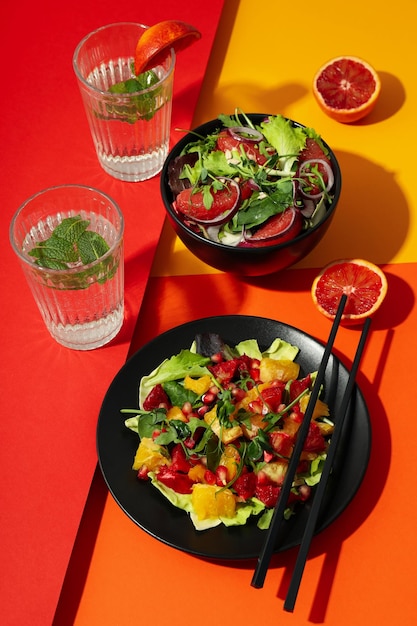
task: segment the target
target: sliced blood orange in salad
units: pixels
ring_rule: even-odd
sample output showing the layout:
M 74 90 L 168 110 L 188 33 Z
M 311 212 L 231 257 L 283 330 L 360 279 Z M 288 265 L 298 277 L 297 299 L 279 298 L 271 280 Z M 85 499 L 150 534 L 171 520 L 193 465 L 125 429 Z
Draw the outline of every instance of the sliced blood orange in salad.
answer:
M 169 50 L 173 48 L 175 52 L 185 49 L 201 38 L 201 32 L 193 26 L 185 22 L 177 20 L 166 20 L 149 27 L 139 39 L 136 48 L 134 62 L 135 75 L 138 75 L 155 67 L 164 60 Z
M 233 116 L 219 115 L 217 128 L 208 134 L 193 132 L 189 141 L 177 156 L 170 161 L 167 169 L 169 186 L 173 196 L 172 208 L 185 225 L 201 236 L 227 246 L 246 247 L 275 245 L 290 241 L 305 231 L 311 229 L 323 219 L 335 196 L 335 172 L 330 150 L 315 130 L 298 125 L 280 115 L 274 116 L 248 116 L 237 110 Z
M 347 325 L 359 324 L 378 310 L 386 296 L 388 286 L 386 277 L 383 271 L 375 264 L 362 259 L 345 259 L 332 262 L 323 268 L 312 284 L 311 293 L 313 301 L 318 311 L 328 318 L 334 320 L 340 299 L 343 294 L 347 294 L 347 300 L 341 322 Z
M 373 110 L 380 94 L 381 82 L 376 70 L 367 62 L 355 56 L 342 56 L 330 60 L 319 69 L 313 79 L 313 93 L 321 109 L 331 118 L 341 123 L 352 123 L 365 117 Z

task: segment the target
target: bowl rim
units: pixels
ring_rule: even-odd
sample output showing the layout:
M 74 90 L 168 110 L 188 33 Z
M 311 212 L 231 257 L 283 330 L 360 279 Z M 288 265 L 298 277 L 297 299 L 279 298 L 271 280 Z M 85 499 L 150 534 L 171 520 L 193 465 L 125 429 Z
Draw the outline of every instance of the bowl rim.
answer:
M 302 232 L 292 239 L 285 242 L 265 246 L 243 247 L 231 246 L 205 238 L 194 231 L 181 221 L 172 207 L 171 193 L 168 183 L 168 168 L 171 161 L 178 156 L 186 145 L 196 139 L 196 134 L 206 135 L 215 131 L 217 127 L 220 131 L 224 126 L 219 118 L 214 118 L 192 129 L 173 146 L 166 157 L 160 176 L 160 189 L 165 208 L 168 214 L 183 231 L 197 242 L 202 242 L 214 249 L 225 251 L 232 251 L 238 255 L 256 255 L 285 249 L 307 239 L 320 229 L 332 216 L 337 206 L 341 194 L 342 176 L 339 163 L 333 150 L 324 139 L 320 136 L 322 142 L 328 151 L 334 174 L 334 196 L 331 205 L 327 208 L 325 216 L 315 225 L 311 228 Z M 268 113 L 244 113 L 248 118 L 257 123 L 268 117 L 280 115 Z M 293 126 L 301 128 L 308 128 L 307 126 L 283 115 L 284 119 L 291 122 Z

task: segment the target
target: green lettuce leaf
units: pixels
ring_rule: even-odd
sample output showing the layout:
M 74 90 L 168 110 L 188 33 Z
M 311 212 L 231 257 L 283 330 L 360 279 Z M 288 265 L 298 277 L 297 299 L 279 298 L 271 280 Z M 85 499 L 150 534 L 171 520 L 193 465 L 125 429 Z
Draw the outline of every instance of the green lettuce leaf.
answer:
M 180 380 L 187 376 L 198 377 L 209 373 L 206 366 L 210 361 L 210 359 L 194 353 L 189 350 L 181 350 L 180 354 L 175 355 L 170 358 L 165 360 L 147 376 L 142 377 L 139 387 L 139 406 L 143 409 L 143 403 L 151 389 L 156 385 L 175 380 Z
M 170 488 L 158 481 L 155 473 L 151 472 L 149 474 L 152 483 L 169 501 L 174 506 L 187 512 L 195 528 L 200 531 L 209 529 L 219 525 L 222 523 L 227 526 L 245 525 L 250 515 L 257 515 L 265 509 L 265 505 L 255 498 L 253 498 L 244 503 L 238 505 L 235 516 L 231 518 L 214 518 L 203 520 L 199 520 L 193 511 L 191 494 L 179 494 Z
M 267 140 L 277 151 L 280 156 L 279 160 L 282 171 L 289 174 L 291 171 L 300 151 L 305 147 L 306 138 L 306 134 L 303 128 L 292 126 L 291 122 L 280 115 L 268 117 L 268 121 L 261 123 L 260 127 L 263 134 Z

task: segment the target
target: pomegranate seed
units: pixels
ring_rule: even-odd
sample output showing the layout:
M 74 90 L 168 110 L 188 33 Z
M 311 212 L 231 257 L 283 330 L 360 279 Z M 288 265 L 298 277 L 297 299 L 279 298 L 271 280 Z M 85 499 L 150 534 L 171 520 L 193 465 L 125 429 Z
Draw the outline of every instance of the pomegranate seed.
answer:
M 203 400 L 204 404 L 209 405 L 213 403 L 216 398 L 216 395 L 212 393 L 208 392 L 206 392 L 202 397 L 202 402 Z
M 216 484 L 219 486 L 223 486 L 227 484 L 227 468 L 223 465 L 219 465 L 216 470 Z
M 182 409 L 183 414 L 186 416 L 190 415 L 192 411 L 192 406 L 191 402 L 187 401 L 183 404 L 181 411 Z
M 217 352 L 219 353 L 212 354 L 210 358 L 213 363 L 219 363 L 223 361 L 223 356 L 221 352 Z
M 203 418 L 206 412 L 208 412 L 209 408 L 208 405 L 204 405 L 200 407 L 199 407 L 197 411 L 199 417 L 202 418 Z
M 196 443 L 194 439 L 191 437 L 189 437 L 184 440 L 184 444 L 188 449 L 192 449 L 194 448 Z
M 242 388 L 235 387 L 231 392 L 232 397 L 236 399 L 238 401 L 242 400 L 247 394 L 245 390 L 241 389 Z
M 157 438 L 161 433 L 162 432 L 158 429 L 155 429 L 152 434 L 152 438 L 153 440 Z
M 208 392 L 213 394 L 213 395 L 217 396 L 219 392 L 219 388 L 215 385 L 213 385 L 209 388 Z

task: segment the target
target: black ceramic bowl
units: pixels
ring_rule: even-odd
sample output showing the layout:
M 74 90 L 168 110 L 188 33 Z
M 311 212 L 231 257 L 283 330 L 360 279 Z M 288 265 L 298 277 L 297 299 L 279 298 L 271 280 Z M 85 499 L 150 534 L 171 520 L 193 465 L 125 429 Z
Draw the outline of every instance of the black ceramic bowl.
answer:
M 329 227 L 336 210 L 341 190 L 341 174 L 338 162 L 331 148 L 323 141 L 328 150 L 334 174 L 334 184 L 332 189 L 333 201 L 328 207 L 325 215 L 321 221 L 313 227 L 304 231 L 292 240 L 279 244 L 256 248 L 233 247 L 206 239 L 195 232 L 182 222 L 172 207 L 173 195 L 168 183 L 168 173 L 170 162 L 177 157 L 188 143 L 195 141 L 196 137 L 194 133 L 204 136 L 222 129 L 223 126 L 219 119 L 207 122 L 182 138 L 173 148 L 168 155 L 161 173 L 161 191 L 162 197 L 168 217 L 177 235 L 187 248 L 198 258 L 205 263 L 219 270 L 246 276 L 260 276 L 270 274 L 284 269 L 300 261 L 317 246 Z M 249 114 L 248 117 L 256 124 L 261 123 L 268 114 Z M 303 127 L 300 123 L 290 120 L 293 125 Z

